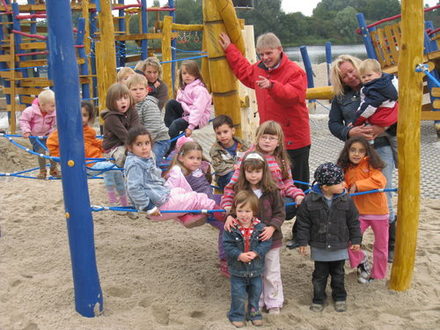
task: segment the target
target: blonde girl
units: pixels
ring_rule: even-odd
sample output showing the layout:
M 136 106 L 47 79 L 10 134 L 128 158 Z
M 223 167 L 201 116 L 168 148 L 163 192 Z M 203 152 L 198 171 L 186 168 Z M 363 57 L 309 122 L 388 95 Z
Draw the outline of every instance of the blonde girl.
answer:
M 279 189 L 282 196 L 287 203 L 295 201 L 298 207 L 304 198 L 304 192 L 295 186 L 291 175 L 289 159 L 287 153 L 284 148 L 284 134 L 280 125 L 274 121 L 266 121 L 257 129 L 255 145 L 250 148 L 250 151 L 257 151 L 261 153 L 267 162 L 270 172 L 275 183 Z M 227 210 L 230 210 L 233 201 L 234 187 L 238 180 L 239 176 L 240 162 L 229 183 L 225 188 L 221 203 L 221 206 Z M 296 207 L 291 205 L 286 207 L 286 219 L 291 219 L 296 213 Z
M 359 218 L 361 231 L 362 235 L 368 227 L 372 228 L 374 234 L 373 255 L 373 265 L 370 271 L 367 256 L 363 250 L 355 251 L 349 250 L 350 266 L 358 268 L 358 283 L 368 283 L 375 279 L 381 279 L 385 278 L 387 270 L 389 229 L 388 222 L 389 218 L 387 198 L 384 193 L 373 193 L 356 196 L 353 196 L 353 200 L 359 212 Z M 365 138 L 357 136 L 347 140 L 343 149 L 340 154 L 337 163 L 344 171 L 345 175 L 345 181 L 351 193 L 366 191 L 385 188 L 386 184 L 386 179 L 381 170 L 386 166 L 373 147 Z
M 266 225 L 260 237 L 261 241 L 272 240 L 271 248 L 265 257 L 265 262 L 263 276 L 263 289 L 260 301 L 260 307 L 264 305 L 270 314 L 278 314 L 283 305 L 284 299 L 280 268 L 280 250 L 282 243 L 282 234 L 281 227 L 285 218 L 285 211 L 284 202 L 279 190 L 273 179 L 266 161 L 262 154 L 258 152 L 249 152 L 245 156 L 241 164 L 237 183 L 234 187 L 234 195 L 241 191 L 248 191 L 254 194 L 258 197 L 259 203 L 258 212 L 255 216 Z M 232 225 L 236 223 L 232 216 L 228 216 L 225 226 L 225 230 L 230 231 Z
M 172 139 L 184 130 L 186 136 L 190 136 L 195 128 L 201 128 L 207 125 L 212 112 L 212 98 L 205 85 L 198 66 L 196 62 L 192 61 L 183 61 L 179 71 L 178 80 L 178 92 L 175 100 L 171 100 L 167 103 L 164 120 L 167 127 L 169 127 L 169 134 Z

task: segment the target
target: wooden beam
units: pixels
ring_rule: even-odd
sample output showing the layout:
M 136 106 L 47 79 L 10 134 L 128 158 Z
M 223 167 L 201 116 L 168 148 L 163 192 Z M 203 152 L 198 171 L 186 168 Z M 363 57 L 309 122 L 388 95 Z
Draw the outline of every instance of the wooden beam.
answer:
M 423 74 L 415 71 L 416 66 L 423 62 L 424 19 L 423 0 L 402 0 L 401 5 L 402 14 L 401 27 L 402 32 L 398 67 L 399 77 L 399 108 L 397 137 L 398 141 L 399 169 L 398 217 L 396 237 L 395 255 L 389 285 L 391 289 L 399 291 L 407 290 L 411 285 L 413 274 L 416 252 L 417 233 L 419 220 L 420 196 L 420 125 L 423 85 L 422 80 Z
M 162 61 L 172 61 L 171 44 L 171 37 L 172 31 L 171 29 L 172 25 L 172 16 L 165 16 L 163 21 L 162 38 Z M 168 94 L 169 98 L 172 98 L 173 89 L 172 72 L 171 74 L 172 67 L 171 63 L 162 63 L 163 73 L 163 79 L 168 87 Z
M 439 121 L 440 119 L 440 111 L 422 111 L 421 114 L 421 120 L 434 121 Z

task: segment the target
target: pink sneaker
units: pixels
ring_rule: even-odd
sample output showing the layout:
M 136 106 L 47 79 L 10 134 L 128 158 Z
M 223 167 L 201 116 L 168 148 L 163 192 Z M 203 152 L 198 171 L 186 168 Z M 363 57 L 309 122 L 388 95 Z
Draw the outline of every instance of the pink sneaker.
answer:
M 179 217 L 178 217 L 183 226 L 187 228 L 193 228 L 205 224 L 207 216 L 203 214 L 196 214 L 188 213 L 184 215 Z

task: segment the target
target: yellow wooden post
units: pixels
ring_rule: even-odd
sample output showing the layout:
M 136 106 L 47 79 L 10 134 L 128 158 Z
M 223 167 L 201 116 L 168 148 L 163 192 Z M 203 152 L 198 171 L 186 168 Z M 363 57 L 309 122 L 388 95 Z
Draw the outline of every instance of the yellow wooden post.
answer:
M 240 123 L 240 103 L 237 80 L 230 69 L 224 54 L 224 52 L 218 41 L 220 33 L 227 31 L 232 40 L 235 44 L 240 46 L 240 50 L 244 53 L 244 43 L 241 34 L 240 26 L 233 7 L 231 0 L 204 0 L 203 3 L 204 34 L 208 53 L 208 64 L 210 76 L 210 87 L 213 94 L 213 98 L 216 115 L 223 114 L 229 115 L 236 124 Z M 239 129 L 236 134 L 241 135 L 241 130 Z M 224 25 L 228 21 L 228 28 Z
M 415 72 L 416 65 L 423 63 L 423 37 L 424 23 L 423 0 L 402 0 L 401 4 L 402 12 L 401 28 L 402 32 L 398 67 L 399 79 L 399 111 L 397 136 L 398 140 L 399 170 L 398 220 L 394 261 L 389 285 L 390 289 L 401 291 L 408 289 L 411 284 L 415 260 L 417 233 L 419 218 L 420 194 L 420 124 L 422 97 L 422 74 Z
M 10 100 L 11 104 L 10 111 L 10 130 L 11 134 L 16 134 L 16 95 L 15 64 L 15 50 L 14 35 L 11 33 L 9 36 L 10 61 L 9 65 L 9 69 L 11 74 L 10 79 Z
M 162 51 L 162 62 L 167 61 L 172 61 L 171 45 L 172 23 L 172 16 L 165 16 L 164 18 L 162 32 L 162 43 L 161 47 Z M 168 88 L 168 94 L 169 98 L 173 98 L 173 91 L 172 72 L 171 74 L 172 67 L 171 62 L 162 64 L 163 74 L 163 81 L 167 84 Z
M 111 85 L 116 82 L 116 57 L 114 33 L 114 27 L 110 0 L 100 0 L 101 10 L 98 14 L 100 36 L 100 40 L 96 44 L 96 61 L 98 86 L 99 106 L 99 110 L 105 109 L 105 103 L 107 91 L 110 86 Z

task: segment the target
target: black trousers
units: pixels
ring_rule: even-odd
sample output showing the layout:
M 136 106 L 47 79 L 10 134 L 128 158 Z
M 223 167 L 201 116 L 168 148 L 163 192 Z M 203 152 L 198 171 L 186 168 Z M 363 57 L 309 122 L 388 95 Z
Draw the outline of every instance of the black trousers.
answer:
M 345 260 L 338 260 L 340 261 L 323 262 L 315 261 L 315 268 L 312 276 L 313 290 L 314 291 L 313 298 L 313 303 L 320 304 L 324 304 L 326 299 L 326 292 L 327 280 L 330 274 L 331 280 L 330 284 L 332 289 L 332 297 L 334 301 L 345 301 L 347 296 L 344 284 L 344 280 L 345 274 L 344 268 Z
M 177 136 L 180 132 L 185 130 L 189 125 L 187 121 L 182 118 L 184 111 L 181 104 L 177 100 L 171 99 L 173 100 L 168 101 L 165 107 L 165 112 L 164 121 L 169 130 L 169 135 L 171 139 Z M 177 140 L 171 141 L 169 152 L 171 152 L 174 148 Z
M 305 147 L 297 149 L 291 150 L 287 150 L 292 166 L 291 171 L 293 179 L 309 183 L 310 178 L 309 159 L 310 149 L 311 145 Z M 292 239 L 295 240 L 296 236 L 297 229 L 296 220 L 292 228 Z M 295 183 L 295 187 L 296 186 L 304 191 L 310 187 L 302 184 Z M 289 216 L 295 217 L 297 208 L 293 209 L 288 211 L 292 211 L 294 212 L 289 212 Z

